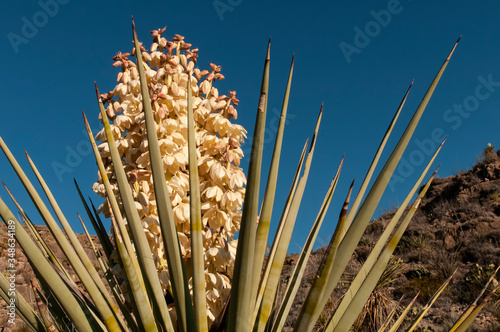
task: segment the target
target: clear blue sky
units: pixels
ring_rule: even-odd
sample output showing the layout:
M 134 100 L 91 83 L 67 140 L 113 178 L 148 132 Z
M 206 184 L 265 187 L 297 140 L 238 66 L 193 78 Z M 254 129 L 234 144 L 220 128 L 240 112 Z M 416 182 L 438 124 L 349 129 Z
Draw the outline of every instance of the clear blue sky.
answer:
M 93 82 L 97 81 L 103 92 L 114 88 L 117 70 L 111 66 L 116 51 L 131 51 L 131 31 L 130 16 L 134 14 L 140 40 L 150 43 L 149 30 L 167 26 L 167 38 L 178 32 L 200 50 L 199 65 L 204 70 L 211 61 L 221 66 L 226 79 L 218 86 L 220 91 L 235 90 L 240 101 L 238 122 L 252 132 L 267 39 L 272 36 L 269 129 L 276 120 L 273 109 L 280 110 L 291 55 L 295 52 L 296 61 L 282 163 L 276 207 L 282 208 L 303 142 L 311 134 L 321 102 L 326 105 L 312 169 L 290 251 L 296 251 L 302 246 L 339 161 L 345 152 L 346 158 L 339 185 L 319 238 L 319 245 L 327 243 L 335 225 L 340 207 L 352 178 L 358 179 L 357 190 L 391 118 L 412 79 L 415 83 L 394 134 L 401 134 L 435 74 L 458 37 L 463 37 L 427 109 L 405 156 L 408 167 L 396 172 L 405 179 L 383 197 L 379 210 L 389 209 L 403 200 L 423 164 L 418 157 L 426 155 L 426 146 L 435 131 L 450 136 L 436 164 L 442 163 L 438 176 L 445 177 L 470 167 L 488 142 L 500 146 L 498 133 L 500 97 L 500 27 L 498 23 L 499 3 L 491 0 L 474 3 L 462 1 L 374 1 L 330 2 L 224 0 L 210 1 L 114 1 L 42 0 L 38 1 L 3 1 L 0 5 L 1 111 L 0 134 L 24 167 L 28 168 L 23 149 L 28 151 L 77 231 L 81 231 L 75 212 L 85 213 L 73 187 L 73 176 L 78 180 L 85 193 L 99 201 L 91 190 L 97 170 L 93 156 L 87 153 L 81 109 L 86 111 L 94 128 L 99 128 Z M 36 223 L 41 222 L 3 155 L 0 159 L 0 176 L 11 188 Z M 267 139 L 264 169 L 268 167 L 273 141 Z M 56 175 L 54 162 L 68 166 L 71 172 Z M 78 151 L 78 159 L 66 161 L 68 151 Z M 398 139 L 393 136 L 388 147 L 394 147 Z M 9 199 L 2 187 L 0 194 L 5 201 Z

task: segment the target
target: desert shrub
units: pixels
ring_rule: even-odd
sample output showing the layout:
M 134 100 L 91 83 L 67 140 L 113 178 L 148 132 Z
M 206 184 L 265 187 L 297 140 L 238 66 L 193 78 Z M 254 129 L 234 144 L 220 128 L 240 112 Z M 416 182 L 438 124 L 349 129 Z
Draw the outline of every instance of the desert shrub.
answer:
M 452 274 L 455 270 L 463 265 L 460 260 L 459 254 L 455 251 L 437 250 L 433 250 L 431 256 L 429 257 L 430 267 L 433 272 L 440 278 L 444 280 Z M 456 279 L 460 279 L 458 275 Z M 432 246 L 435 248 L 438 246 Z
M 497 201 L 499 199 L 500 195 L 500 193 L 497 191 L 493 191 L 495 192 L 492 192 L 488 194 L 488 198 L 492 201 Z
M 481 159 L 486 162 L 489 163 L 493 162 L 497 160 L 497 154 L 495 151 L 495 147 L 490 143 L 489 142 L 487 146 L 483 151 L 483 155 L 482 153 Z
M 429 271 L 425 269 L 417 272 L 422 274 L 418 277 L 414 278 L 410 280 L 410 285 L 417 290 L 420 291 L 420 302 L 425 303 L 434 295 L 437 289 L 441 286 L 444 281 L 440 276 L 434 275 Z

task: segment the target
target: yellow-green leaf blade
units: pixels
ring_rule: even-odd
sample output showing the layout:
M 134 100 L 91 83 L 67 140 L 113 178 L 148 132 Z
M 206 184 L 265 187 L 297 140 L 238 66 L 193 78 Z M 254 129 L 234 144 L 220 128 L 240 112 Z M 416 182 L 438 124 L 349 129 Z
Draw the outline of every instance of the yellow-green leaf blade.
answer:
M 410 311 L 413 305 L 418 297 L 420 293 L 419 291 L 410 303 L 401 314 L 396 321 L 394 325 L 390 328 L 388 332 L 394 332 L 398 331 L 399 328 Z
M 255 302 L 262 270 L 261 268 L 263 264 L 271 220 L 272 215 L 278 175 L 283 137 L 286 120 L 287 110 L 293 72 L 294 59 L 292 58 L 288 80 L 286 88 L 277 132 L 276 133 L 275 143 L 265 192 L 262 204 L 262 208 L 259 217 L 259 223 L 257 227 L 254 261 L 252 292 L 251 299 Z
M 268 91 L 269 81 L 270 45 L 269 40 L 265 62 L 253 139 L 250 160 L 248 168 L 247 184 L 243 208 L 243 212 L 238 240 L 238 244 L 236 256 L 231 294 L 231 301 L 229 307 L 228 325 L 227 330 L 230 331 L 245 332 L 251 330 L 251 320 L 254 307 L 253 299 L 251 299 L 254 256 L 257 221 L 262 158 L 264 141 L 265 125 L 267 110 Z
M 197 330 L 201 332 L 208 331 L 208 327 L 206 301 L 204 250 L 202 232 L 201 209 L 201 202 L 199 180 L 198 165 L 196 149 L 195 130 L 192 95 L 191 81 L 192 77 L 190 72 L 187 85 L 188 97 L 188 122 L 188 145 L 189 153 L 188 157 L 189 167 L 190 209 L 191 249 L 191 254 L 193 277 L 193 298 L 196 322 Z
M 178 323 L 181 331 L 195 331 L 194 320 L 194 314 L 188 287 L 185 269 L 183 262 L 173 213 L 170 199 L 165 179 L 165 174 L 157 134 L 157 127 L 154 119 L 146 76 L 134 22 L 132 20 L 133 35 L 136 54 L 137 67 L 139 74 L 144 115 L 145 119 L 150 160 L 151 169 L 153 177 L 153 182 L 158 214 L 163 242 L 165 246 L 165 250 L 169 271 L 169 277 L 172 287 L 175 303 Z

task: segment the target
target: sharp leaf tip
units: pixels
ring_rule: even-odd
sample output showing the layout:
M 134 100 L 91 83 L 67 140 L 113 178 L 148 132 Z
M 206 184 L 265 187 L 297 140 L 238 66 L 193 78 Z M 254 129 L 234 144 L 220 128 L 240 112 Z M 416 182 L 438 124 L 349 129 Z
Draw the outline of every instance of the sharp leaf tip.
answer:
M 270 59 L 270 43 L 269 43 L 266 56 L 266 61 L 269 61 Z

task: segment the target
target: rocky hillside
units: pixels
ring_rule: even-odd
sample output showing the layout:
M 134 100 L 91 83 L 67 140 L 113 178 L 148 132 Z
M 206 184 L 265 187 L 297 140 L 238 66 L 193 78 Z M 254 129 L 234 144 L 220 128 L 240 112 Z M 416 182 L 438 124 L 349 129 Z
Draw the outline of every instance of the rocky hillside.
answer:
M 403 307 L 420 291 L 420 295 L 410 318 L 415 317 L 442 283 L 458 268 L 450 285 L 434 305 L 419 326 L 421 331 L 447 331 L 456 319 L 477 296 L 491 273 L 500 263 L 500 157 L 491 151 L 470 170 L 451 177 L 435 179 L 420 207 L 419 212 L 415 215 L 397 249 L 390 271 L 383 277 L 384 283 L 379 286 L 370 300 L 366 313 L 359 322 L 359 331 L 376 331 L 377 325 L 384 321 L 388 313 L 404 294 Z M 394 213 L 390 212 L 370 223 L 342 279 L 342 285 L 334 292 L 328 305 L 328 312 L 321 316 L 317 329 L 321 331 L 328 320 L 329 315 L 338 304 L 352 277 L 359 268 Z M 325 250 L 323 247 L 312 254 L 307 271 L 289 317 L 286 330 L 290 330 L 309 289 Z M 33 301 L 33 294 L 27 283 L 35 277 L 19 247 L 16 253 L 17 264 L 16 288 L 27 298 Z M 473 327 L 472 331 L 500 331 L 500 309 L 492 303 L 480 314 Z M 0 222 L 0 269 L 5 272 L 7 240 L 6 227 Z M 58 257 L 69 270 L 68 264 L 46 227 L 38 226 L 39 231 L 53 249 Z M 18 318 L 14 328 L 7 323 L 5 305 L 2 300 L 0 307 L 0 328 L 7 327 L 5 331 L 17 331 L 25 325 Z M 299 255 L 289 255 L 286 260 L 283 272 L 283 291 Z M 94 257 L 87 239 L 83 234 L 80 238 L 90 257 Z
M 17 245 L 15 254 L 16 264 L 15 280 L 16 290 L 28 300 L 34 306 L 36 302 L 30 283 L 31 280 L 35 279 L 35 275 L 29 263 L 23 253 L 19 245 Z M 45 226 L 36 226 L 37 230 L 58 259 L 82 291 L 83 287 L 74 273 L 68 261 L 59 247 L 51 234 Z M 9 319 L 5 302 L 0 299 L 0 331 L 4 332 L 15 331 L 20 331 L 26 327 L 23 321 L 17 315 L 14 324 L 9 323 Z M 3 221 L 0 225 L 0 271 L 6 271 L 8 262 L 7 259 L 8 238 L 7 229 Z M 101 270 L 91 246 L 85 234 L 77 234 L 78 239 L 85 249 L 86 253 L 91 260 L 97 271 Z M 98 249 L 100 248 L 98 241 L 97 236 L 92 236 L 92 240 Z M 4 273 L 7 277 L 11 274 L 6 272 Z M 22 226 L 26 229 L 26 225 Z
M 394 305 L 405 295 L 401 303 L 405 307 L 418 292 L 417 309 L 423 307 L 444 281 L 458 268 L 456 273 L 449 286 L 433 306 L 419 326 L 421 331 L 447 331 L 469 304 L 473 302 L 495 269 L 500 263 L 500 150 L 498 155 L 493 151 L 486 151 L 486 155 L 470 170 L 451 177 L 435 179 L 420 207 L 410 224 L 396 251 L 391 267 L 393 271 L 384 279 L 385 285 L 377 289 L 372 297 L 369 311 L 362 325 L 361 331 L 376 331 Z M 349 273 L 344 274 L 345 286 L 337 289 L 331 297 L 330 312 L 336 307 L 353 274 L 359 269 L 395 212 L 389 212 L 370 223 L 349 265 Z M 499 302 L 488 305 L 476 320 L 472 331 L 500 331 L 500 307 Z M 304 279 L 294 307 L 297 311 L 288 319 L 288 326 L 292 326 L 302 302 L 304 301 L 320 260 L 325 251 L 323 248 L 313 253 L 308 270 L 312 272 Z M 284 281 L 293 270 L 293 266 L 299 255 L 292 255 L 287 259 L 284 271 Z M 322 316 L 321 322 L 328 322 L 328 313 Z M 413 317 L 417 316 L 418 310 L 413 309 Z M 500 294 L 495 300 L 500 302 Z M 322 331 L 322 326 L 318 325 L 318 330 Z

